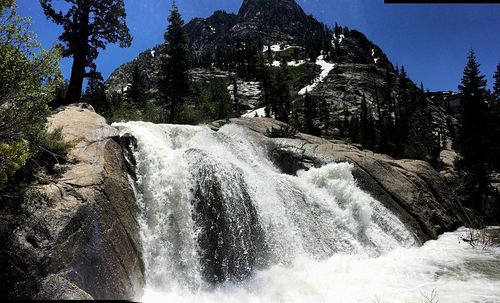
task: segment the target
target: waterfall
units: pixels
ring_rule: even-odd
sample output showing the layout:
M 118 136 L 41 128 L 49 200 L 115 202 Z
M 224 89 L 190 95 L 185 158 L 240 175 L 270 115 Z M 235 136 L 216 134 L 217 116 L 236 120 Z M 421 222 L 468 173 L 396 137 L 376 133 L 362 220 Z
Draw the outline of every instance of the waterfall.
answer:
M 241 127 L 231 124 L 224 126 L 217 133 L 204 126 L 158 125 L 142 122 L 116 123 L 123 135 L 128 133 L 137 139 L 137 145 L 134 151 L 137 179 L 135 183 L 136 195 L 141 211 L 140 221 L 146 276 L 146 295 L 143 300 L 165 298 L 173 301 L 284 302 L 332 301 L 336 298 L 327 292 L 314 289 L 335 289 L 346 282 L 354 283 L 344 287 L 355 287 L 356 280 L 345 271 L 363 275 L 363 261 L 370 276 L 370 259 L 380 262 L 396 252 L 415 250 L 416 241 L 414 235 L 383 205 L 359 188 L 351 173 L 353 166 L 347 163 L 334 163 L 289 175 L 282 173 L 269 156 L 267 147 Z M 359 283 L 367 283 L 367 277 L 358 276 Z M 333 285 L 321 285 L 322 281 L 332 281 Z M 313 287 L 303 281 L 314 281 Z M 355 263 L 362 267 L 349 268 Z M 346 298 L 340 302 L 352 302 Z

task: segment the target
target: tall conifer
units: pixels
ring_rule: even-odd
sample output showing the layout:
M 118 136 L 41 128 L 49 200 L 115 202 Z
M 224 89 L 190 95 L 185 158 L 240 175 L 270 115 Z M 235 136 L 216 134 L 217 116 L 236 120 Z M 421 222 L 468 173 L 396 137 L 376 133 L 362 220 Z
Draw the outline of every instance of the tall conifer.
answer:
M 479 65 L 476 59 L 475 53 L 471 50 L 468 57 L 468 61 L 464 70 L 464 74 L 459 89 L 461 93 L 461 109 L 459 119 L 461 125 L 458 131 L 457 142 L 457 148 L 460 153 L 460 157 L 457 163 L 457 167 L 464 181 L 467 193 L 470 195 L 469 200 L 478 209 L 482 208 L 484 199 L 487 192 L 489 180 L 488 154 L 489 147 L 487 135 L 488 108 L 486 100 L 486 83 L 485 76 L 480 74 Z
M 168 19 L 169 25 L 165 34 L 165 44 L 163 48 L 161 63 L 159 84 L 158 88 L 160 93 L 160 102 L 163 107 L 165 114 L 165 122 L 174 123 L 177 121 L 179 113 L 190 90 L 190 84 L 188 71 L 190 67 L 190 55 L 187 41 L 187 37 L 184 28 L 184 22 L 176 4 L 174 3 L 170 15 Z

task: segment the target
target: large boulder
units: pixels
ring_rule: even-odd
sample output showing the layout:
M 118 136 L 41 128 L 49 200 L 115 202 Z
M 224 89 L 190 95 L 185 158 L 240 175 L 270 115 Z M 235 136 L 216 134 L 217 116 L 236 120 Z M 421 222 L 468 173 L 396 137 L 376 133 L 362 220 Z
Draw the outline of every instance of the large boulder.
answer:
M 37 194 L 26 204 L 27 215 L 12 234 L 7 248 L 8 266 L 2 269 L 10 279 L 3 282 L 12 284 L 8 296 L 12 298 L 45 299 L 124 299 L 132 300 L 140 298 L 144 283 L 144 267 L 142 259 L 138 219 L 139 210 L 136 204 L 121 146 L 117 142 L 118 130 L 106 124 L 105 119 L 95 113 L 89 105 L 71 105 L 62 108 L 50 118 L 50 129 L 62 127 L 64 139 L 75 143 L 69 154 L 68 162 L 58 167 L 60 174 L 37 187 Z
M 353 173 L 360 187 L 377 199 L 398 216 L 405 225 L 412 230 L 422 242 L 431 239 L 435 239 L 441 233 L 454 230 L 459 227 L 470 223 L 468 210 L 464 209 L 455 195 L 447 190 L 446 183 L 442 176 L 427 163 L 423 161 L 413 160 L 396 160 L 386 155 L 374 153 L 356 146 L 330 141 L 320 138 L 299 133 L 290 138 L 270 138 L 266 136 L 267 130 L 273 128 L 278 129 L 286 125 L 270 118 L 236 118 L 229 121 L 221 121 L 215 122 L 210 125 L 215 130 L 226 123 L 233 123 L 248 128 L 253 136 L 267 145 L 270 156 L 284 173 L 295 174 L 297 170 L 322 165 L 333 162 L 347 161 L 355 165 Z

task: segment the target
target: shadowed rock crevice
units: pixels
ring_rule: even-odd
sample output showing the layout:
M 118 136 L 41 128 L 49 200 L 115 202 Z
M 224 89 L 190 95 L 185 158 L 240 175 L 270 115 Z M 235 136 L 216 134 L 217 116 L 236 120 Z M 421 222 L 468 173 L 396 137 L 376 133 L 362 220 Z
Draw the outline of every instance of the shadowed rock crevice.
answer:
M 228 281 L 238 282 L 248 278 L 254 269 L 263 268 L 267 249 L 265 245 L 264 234 L 259 222 L 256 210 L 247 191 L 247 187 L 241 174 L 237 169 L 231 172 L 225 172 L 225 179 L 219 171 L 221 166 L 207 155 L 200 151 L 191 150 L 188 155 L 193 163 L 191 174 L 196 182 L 194 186 L 193 217 L 200 230 L 198 234 L 198 242 L 200 249 L 201 269 L 205 280 L 211 283 L 222 283 Z

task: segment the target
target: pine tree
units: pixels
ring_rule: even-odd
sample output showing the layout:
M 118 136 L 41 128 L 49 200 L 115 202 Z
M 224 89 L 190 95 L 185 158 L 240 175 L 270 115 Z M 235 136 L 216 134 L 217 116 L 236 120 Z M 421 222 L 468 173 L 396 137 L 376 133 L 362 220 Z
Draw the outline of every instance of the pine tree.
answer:
M 233 107 L 235 112 L 239 114 L 241 111 L 241 104 L 239 96 L 238 85 L 237 77 L 235 76 L 234 76 L 230 79 L 232 80 L 232 84 L 233 92 L 232 90 L 233 96 Z
M 333 30 L 336 37 L 337 39 L 342 33 L 343 35 L 343 30 L 341 26 L 336 22 L 334 26 L 334 30 Z
M 55 95 L 54 100 L 50 103 L 50 107 L 55 109 L 56 108 L 60 106 L 65 104 L 66 97 L 66 93 L 69 85 L 69 81 L 65 80 L 58 85 L 55 90 Z
M 477 209 L 481 209 L 486 194 L 488 189 L 489 179 L 488 154 L 489 146 L 487 138 L 487 133 L 488 129 L 487 120 L 488 110 L 486 100 L 486 81 L 484 75 L 480 74 L 479 66 L 474 53 L 471 49 L 459 89 L 461 93 L 461 110 L 459 118 L 460 126 L 458 130 L 457 143 L 457 148 L 460 154 L 460 157 L 456 165 L 463 180 L 469 196 L 469 200 Z
M 165 44 L 163 48 L 160 71 L 158 88 L 160 93 L 160 104 L 162 105 L 165 115 L 165 121 L 171 123 L 176 123 L 179 113 L 190 90 L 190 82 L 188 73 L 190 66 L 190 55 L 187 41 L 187 37 L 184 28 L 184 22 L 177 7 L 174 2 L 170 15 L 168 19 L 169 25 L 165 34 Z
M 63 57 L 73 57 L 73 62 L 71 76 L 66 98 L 66 103 L 80 102 L 84 78 L 89 78 L 96 77 L 97 72 L 95 64 L 92 62 L 98 57 L 98 49 L 105 49 L 107 43 L 114 43 L 119 42 L 120 47 L 130 47 L 132 39 L 125 21 L 126 17 L 125 8 L 123 0 L 65 0 L 69 6 L 68 10 L 64 13 L 61 11 L 56 11 L 52 5 L 52 0 L 39 0 L 46 16 L 58 25 L 63 26 L 64 30 L 59 39 L 64 44 L 60 47 Z M 90 67 L 90 71 L 85 70 Z
M 495 71 L 494 78 L 493 95 L 497 102 L 500 102 L 500 61 L 499 64 L 497 66 L 496 73 Z
M 300 122 L 297 106 L 295 104 L 293 107 L 292 105 L 291 119 L 290 124 L 295 128 L 299 130 L 303 130 L 302 126 Z
M 146 104 L 146 97 L 147 85 L 137 63 L 134 63 L 132 70 L 132 78 L 130 86 L 126 92 L 126 96 L 129 102 L 130 103 L 136 106 L 140 109 L 144 108 Z
M 392 75 L 388 72 L 386 76 L 386 85 L 383 91 L 383 97 L 379 98 L 377 93 L 376 98 L 378 117 L 377 123 L 378 137 L 376 150 L 383 153 L 393 156 L 395 155 L 394 138 L 395 129 L 393 117 L 395 113 L 395 109 L 394 98 L 392 94 L 393 88 L 394 87 Z
M 407 139 L 410 115 L 414 112 L 410 100 L 410 90 L 411 82 L 408 78 L 404 66 L 401 66 L 400 72 L 398 76 L 396 87 L 395 110 L 395 122 L 394 120 L 395 128 L 395 132 L 394 134 L 395 138 L 396 154 L 399 158 L 403 154 L 405 145 Z
M 266 117 L 270 117 L 272 110 L 272 90 L 273 86 L 271 73 L 270 68 L 266 65 L 264 57 L 262 53 L 259 52 L 257 62 L 257 77 L 259 81 L 259 85 L 261 93 L 262 102 L 265 108 L 265 113 Z
M 272 103 L 273 112 L 275 113 L 276 119 L 286 123 L 290 122 L 289 121 L 290 107 L 290 88 L 286 71 L 285 67 L 279 69 L 276 73 L 274 81 L 275 86 L 273 90 Z
M 215 120 L 227 119 L 232 112 L 231 105 L 231 101 L 229 93 L 227 89 L 227 84 L 225 80 L 221 78 L 216 77 L 209 83 L 210 89 L 210 97 L 211 103 L 215 105 L 214 115 Z
M 497 66 L 497 69 L 493 77 L 494 80 L 493 91 L 491 95 L 490 108 L 491 108 L 490 113 L 491 118 L 490 119 L 492 127 L 489 133 L 489 140 L 492 147 L 490 156 L 493 168 L 496 172 L 500 172 L 500 140 L 497 138 L 500 133 L 500 62 Z
M 408 133 L 403 155 L 408 158 L 421 160 L 429 162 L 434 168 L 438 169 L 439 164 L 440 146 L 440 140 L 439 135 L 436 135 L 436 130 L 433 124 L 432 112 L 422 90 L 415 108 L 408 121 Z
M 314 120 L 316 117 L 316 113 L 315 100 L 306 92 L 303 102 L 303 104 L 304 110 L 303 108 L 304 116 L 304 125 L 303 130 L 307 133 L 313 135 L 317 134 L 317 130 L 314 124 Z
M 268 43 L 266 51 L 266 56 L 267 56 L 266 58 L 268 63 L 271 64 L 273 61 L 273 54 L 272 49 L 270 44 Z

